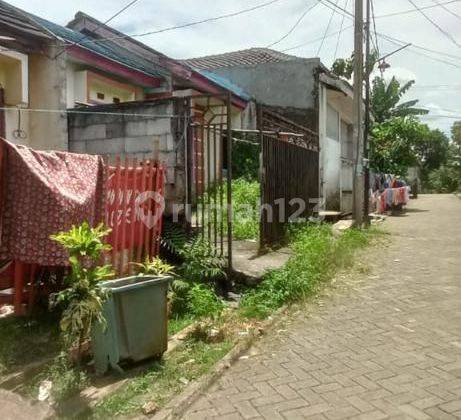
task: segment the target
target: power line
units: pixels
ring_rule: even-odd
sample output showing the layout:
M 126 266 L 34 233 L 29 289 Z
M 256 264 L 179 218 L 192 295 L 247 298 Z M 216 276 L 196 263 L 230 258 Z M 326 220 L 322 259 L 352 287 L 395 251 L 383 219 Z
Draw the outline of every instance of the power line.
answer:
M 453 59 L 461 60 L 461 56 L 456 55 L 443 52 L 425 47 L 412 43 L 412 47 L 425 51 L 437 54 L 448 57 L 449 58 L 455 58 Z M 406 43 L 406 41 L 393 37 L 389 35 L 379 34 L 378 32 L 378 35 L 387 37 L 391 40 L 402 43 Z
M 415 46 L 413 45 L 408 49 L 412 52 L 420 56 L 423 56 L 430 59 L 434 61 L 440 62 L 457 68 L 461 68 L 461 65 L 445 60 L 428 55 L 428 54 L 410 49 Z M 392 38 L 378 32 L 378 36 L 387 40 L 387 41 L 399 46 L 405 45 L 406 44 L 402 41 Z
M 445 4 L 441 4 L 438 0 L 433 0 L 433 2 L 437 4 L 437 5 L 441 7 L 447 12 L 461 20 L 461 15 L 459 15 L 450 9 L 445 6 Z
M 436 22 L 431 18 L 418 6 L 417 6 L 413 0 L 408 0 L 414 7 L 416 9 L 424 16 L 426 20 L 427 20 L 449 39 L 457 46 L 461 49 L 461 44 L 459 44 L 456 40 L 449 32 L 444 29 Z
M 407 9 L 409 10 L 404 10 L 376 16 L 374 17 L 377 19 L 392 17 L 410 14 L 418 13 L 420 11 L 413 9 Z M 461 0 L 450 0 L 443 3 L 440 3 L 436 5 L 423 6 L 418 9 L 425 10 L 434 8 L 451 4 L 461 2 Z M 345 14 L 348 18 L 353 19 L 354 15 L 343 8 L 338 7 L 339 13 Z M 330 0 L 318 0 L 322 2 L 324 1 L 328 3 L 323 5 L 328 6 L 331 10 L 334 6 L 334 3 Z
M 385 18 L 409 14 L 417 13 L 419 11 L 414 9 L 410 9 L 403 11 L 390 13 L 376 16 L 377 19 Z M 431 9 L 436 7 L 440 7 L 442 5 L 446 5 L 455 3 L 459 3 L 461 0 L 452 0 L 444 2 L 437 5 L 423 6 L 418 9 L 423 10 Z
M 326 28 L 324 33 L 320 44 L 318 48 L 316 56 L 319 57 L 320 55 L 321 50 L 324 44 L 325 39 L 329 29 L 331 25 L 332 20 L 337 10 L 333 9 L 331 14 Z M 336 0 L 335 3 L 336 8 L 339 0 Z
M 178 29 L 186 28 L 194 26 L 205 23 L 213 22 L 228 18 L 234 17 L 260 9 L 284 0 L 272 0 L 252 7 L 244 9 L 238 11 L 225 14 L 183 24 L 164 28 L 159 30 L 149 31 L 143 33 L 127 35 L 122 35 L 111 37 L 87 40 L 87 42 L 92 42 L 97 43 L 101 41 L 107 41 L 130 38 L 147 36 L 167 32 Z
M 184 115 L 172 115 L 164 114 L 166 115 L 147 114 L 133 113 L 113 112 L 95 111 L 72 109 L 61 109 L 63 110 L 55 109 L 26 108 L 16 107 L 0 107 L 1 111 L 28 112 L 46 113 L 55 114 L 77 114 L 100 115 L 118 116 L 141 117 L 161 119 L 180 118 L 184 118 Z
M 106 25 L 125 11 L 133 5 L 139 1 L 140 0 L 132 0 L 127 4 L 123 7 L 123 8 L 119 10 L 105 21 L 98 24 L 95 30 L 94 29 L 95 34 L 103 25 Z M 72 44 L 72 45 L 76 46 L 80 44 L 86 39 L 89 37 L 87 35 L 83 35 L 76 43 Z M 65 52 L 67 50 L 68 46 L 67 46 L 53 58 L 55 58 L 55 59 Z
M 294 45 L 296 46 L 290 47 L 279 51 L 281 52 L 292 51 L 290 50 L 298 49 L 307 45 L 309 45 L 317 42 L 322 40 L 323 36 L 322 36 L 300 44 Z M 325 38 L 327 38 L 338 35 L 353 27 L 353 25 L 349 25 L 341 30 L 333 32 L 327 35 Z
M 339 47 L 341 35 L 343 28 L 346 15 L 344 14 L 343 13 L 342 18 L 340 29 L 338 33 L 338 36 L 335 50 L 334 57 L 334 61 L 336 60 L 337 54 Z M 345 0 L 344 8 L 347 9 L 348 4 L 349 0 Z
M 461 84 L 459 85 L 442 84 L 438 85 L 434 84 L 435 85 L 418 85 L 412 86 L 412 89 L 423 88 L 421 89 L 443 88 L 457 88 L 461 89 Z
M 351 18 L 355 17 L 354 16 L 353 14 L 344 8 L 341 7 L 337 5 L 338 2 L 335 3 L 331 0 L 318 0 L 327 7 L 334 11 L 339 13 L 341 12 L 345 14 Z
M 373 29 L 376 47 L 376 49 L 379 57 L 380 55 L 379 46 L 377 34 L 376 23 L 375 11 L 374 4 L 374 0 L 372 0 L 370 1 L 371 7 L 372 17 L 373 25 Z
M 309 6 L 301 15 L 295 23 L 286 34 L 276 41 L 266 46 L 266 48 L 269 48 L 281 42 L 289 36 L 298 26 L 307 14 L 312 10 L 319 4 L 318 0 L 315 0 L 314 4 Z

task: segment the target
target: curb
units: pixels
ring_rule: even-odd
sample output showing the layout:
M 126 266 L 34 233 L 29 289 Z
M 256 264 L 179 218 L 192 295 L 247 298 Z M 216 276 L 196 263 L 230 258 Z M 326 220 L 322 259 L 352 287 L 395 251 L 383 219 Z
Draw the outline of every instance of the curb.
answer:
M 241 338 L 237 338 L 235 346 L 219 361 L 215 365 L 211 371 L 196 381 L 190 384 L 177 396 L 172 399 L 169 403 L 153 416 L 141 416 L 136 418 L 141 419 L 150 418 L 154 420 L 171 420 L 181 418 L 188 408 L 220 378 L 225 371 L 238 361 L 240 357 L 246 353 L 255 342 L 259 338 L 266 334 L 268 329 L 272 328 L 283 320 L 288 306 L 286 305 L 277 310 L 271 317 L 261 323 L 260 327 L 253 330 L 248 336 Z

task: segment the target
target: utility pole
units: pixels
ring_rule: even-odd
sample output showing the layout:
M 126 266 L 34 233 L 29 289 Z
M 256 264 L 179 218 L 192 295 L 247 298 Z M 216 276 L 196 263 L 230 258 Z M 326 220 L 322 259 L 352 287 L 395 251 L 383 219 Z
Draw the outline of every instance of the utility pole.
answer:
M 364 166 L 364 221 L 365 226 L 369 226 L 370 222 L 369 217 L 369 202 L 370 198 L 369 194 L 370 186 L 369 150 L 370 113 L 370 78 L 374 63 L 370 58 L 370 51 L 371 5 L 371 0 L 366 0 L 367 4 L 366 9 L 366 38 L 365 45 L 366 43 L 365 62 L 365 115 L 364 138 L 363 150 Z
M 353 213 L 353 217 L 357 226 L 361 227 L 363 223 L 363 199 L 364 195 L 363 168 L 363 69 L 363 0 L 355 0 L 355 20 L 354 43 L 354 87 L 353 85 L 354 95 L 353 101 L 354 107 L 353 111 L 354 129 L 354 139 L 355 153 L 354 176 Z

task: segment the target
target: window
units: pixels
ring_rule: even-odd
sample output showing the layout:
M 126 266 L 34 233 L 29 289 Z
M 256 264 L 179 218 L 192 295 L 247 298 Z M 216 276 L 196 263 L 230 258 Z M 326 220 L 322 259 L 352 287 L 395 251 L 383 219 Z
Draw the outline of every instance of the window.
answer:
M 104 100 L 105 98 L 105 94 L 100 92 L 97 92 L 97 99 L 100 100 Z
M 327 122 L 326 120 L 327 125 L 326 129 L 327 137 L 332 139 L 335 140 L 339 141 L 339 114 L 334 108 L 329 105 L 327 105 Z

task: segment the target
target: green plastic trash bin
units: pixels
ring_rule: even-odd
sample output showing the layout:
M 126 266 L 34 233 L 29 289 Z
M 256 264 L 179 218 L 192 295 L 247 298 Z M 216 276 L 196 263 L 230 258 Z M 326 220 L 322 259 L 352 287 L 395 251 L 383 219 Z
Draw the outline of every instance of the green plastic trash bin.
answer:
M 159 357 L 166 351 L 168 342 L 167 321 L 167 294 L 170 277 L 136 276 L 132 277 L 102 282 L 102 287 L 110 289 L 109 297 L 104 304 L 103 314 L 106 321 L 105 325 L 96 325 L 92 333 L 92 344 L 96 373 L 103 374 L 110 368 L 121 371 L 119 364 L 122 361 L 130 361 L 134 362 L 153 357 Z

